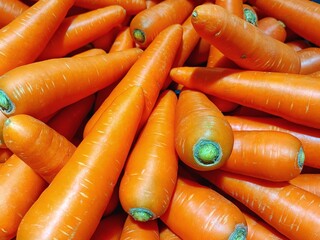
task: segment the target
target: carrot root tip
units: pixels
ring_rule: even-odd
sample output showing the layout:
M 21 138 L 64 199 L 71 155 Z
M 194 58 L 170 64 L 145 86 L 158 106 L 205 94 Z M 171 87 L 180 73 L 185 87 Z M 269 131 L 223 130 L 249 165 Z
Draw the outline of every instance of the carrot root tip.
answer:
M 301 147 L 298 154 L 297 162 L 300 169 L 302 169 L 304 165 L 305 159 L 305 154 L 303 148 Z
M 134 29 L 132 35 L 133 33 L 133 37 L 136 42 L 140 44 L 144 44 L 146 40 L 146 38 L 145 34 L 142 30 L 138 29 Z
M 195 159 L 197 163 L 203 166 L 210 166 L 215 165 L 219 163 L 221 158 L 222 158 L 222 150 L 219 144 L 210 140 L 202 139 L 200 139 L 195 145 L 193 151 L 194 155 L 193 153 Z
M 243 224 L 237 224 L 234 231 L 232 233 L 229 237 L 228 240 L 245 240 L 247 237 L 248 230 L 247 226 L 246 226 Z
M 14 112 L 15 107 L 13 103 L 9 98 L 5 92 L 1 90 L 0 91 L 0 107 L 1 111 L 5 114 L 9 114 L 13 112 Z
M 143 208 L 133 208 L 129 210 L 129 215 L 130 215 L 137 221 L 145 222 L 151 220 L 155 218 L 155 216 L 150 210 Z

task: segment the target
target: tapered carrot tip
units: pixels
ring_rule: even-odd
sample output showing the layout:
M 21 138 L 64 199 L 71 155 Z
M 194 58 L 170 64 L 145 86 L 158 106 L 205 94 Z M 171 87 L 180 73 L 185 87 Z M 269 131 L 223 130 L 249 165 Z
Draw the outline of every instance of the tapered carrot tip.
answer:
M 219 163 L 221 158 L 222 158 L 222 150 L 219 144 L 210 140 L 202 139 L 200 139 L 195 145 L 193 151 L 194 158 L 198 164 L 202 165 L 203 166 L 210 166 L 215 165 Z
M 144 44 L 146 40 L 146 38 L 145 34 L 142 30 L 138 29 L 134 29 L 132 35 L 133 33 L 133 37 L 136 42 L 140 44 Z
M 6 114 L 10 114 L 10 113 L 14 112 L 15 107 L 14 105 L 7 95 L 4 91 L 0 90 L 0 108 L 2 112 Z
M 305 154 L 303 148 L 301 147 L 298 154 L 298 158 L 297 160 L 299 168 L 300 168 L 302 169 L 304 165 L 305 158 Z
M 137 221 L 145 222 L 151 220 L 155 218 L 155 216 L 150 210 L 143 208 L 133 208 L 129 210 L 129 215 L 130 215 Z
M 247 226 L 246 226 L 242 224 L 237 224 L 234 231 L 232 233 L 229 237 L 228 239 L 231 240 L 245 240 L 247 237 L 247 233 L 248 231 Z

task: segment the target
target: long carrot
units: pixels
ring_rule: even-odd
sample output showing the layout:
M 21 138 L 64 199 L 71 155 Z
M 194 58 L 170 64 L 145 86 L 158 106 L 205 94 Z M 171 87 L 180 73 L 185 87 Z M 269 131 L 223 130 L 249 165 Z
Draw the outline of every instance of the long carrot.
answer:
M 201 92 L 190 90 L 182 90 L 179 96 L 177 107 L 175 126 L 175 147 L 181 161 L 193 168 L 199 170 L 211 170 L 221 167 L 230 155 L 233 147 L 233 132 L 231 127 L 218 108 Z
M 313 239 L 318 239 L 320 235 L 320 230 L 318 227 L 320 223 L 320 211 L 319 207 L 320 201 L 320 197 L 313 194 L 286 182 L 276 183 L 251 177 L 247 177 L 236 174 L 215 170 L 215 174 L 209 174 L 206 172 L 200 172 L 200 174 L 227 194 L 236 199 L 249 208 L 266 222 L 272 226 L 281 233 L 290 239 L 294 240 Z
M 2 76 L 0 83 L 0 107 L 6 116 L 22 113 L 29 114 L 35 117 L 40 118 L 45 117 L 68 105 L 77 101 L 103 88 L 124 76 L 128 70 L 138 58 L 141 54 L 142 50 L 136 48 L 125 51 L 88 57 L 59 58 L 42 61 L 29 64 L 18 67 L 8 72 Z M 118 66 L 117 68 L 109 67 L 114 65 Z
M 90 134 L 85 138 L 81 142 L 74 153 L 66 164 L 58 173 L 50 184 L 28 211 L 20 224 L 17 234 L 17 239 L 53 239 L 58 238 L 88 239 L 92 236 L 99 223 L 99 222 L 110 199 L 115 185 L 118 180 L 134 138 L 136 134 L 143 110 L 144 104 L 144 99 L 142 89 L 137 86 L 133 86 L 117 97 L 101 117 Z
M 176 234 L 181 238 L 190 240 L 203 239 L 220 239 L 239 240 L 246 239 L 247 231 L 246 222 L 242 213 L 238 207 L 211 188 L 201 185 L 194 180 L 178 177 L 176 188 L 168 210 L 161 216 L 161 220 Z M 187 222 L 188 227 L 185 226 Z
M 320 48 L 318 47 L 306 47 L 308 48 L 301 49 L 301 50 L 297 52 L 301 60 L 301 67 L 300 74 L 309 74 L 318 71 L 320 71 Z
M 101 114 L 104 110 L 113 100 L 117 96 L 126 89 L 132 86 L 137 85 L 142 87 L 146 99 L 144 113 L 141 122 L 141 126 L 144 124 L 152 110 L 170 70 L 182 39 L 182 27 L 178 24 L 170 26 L 161 32 L 144 51 L 141 56 L 133 65 L 119 83 L 92 116 L 87 123 L 84 132 L 84 136 L 89 133 L 91 129 L 99 118 Z
M 291 184 L 301 188 L 316 195 L 320 197 L 320 174 L 316 173 L 303 173 L 294 178 L 289 181 Z
M 274 17 L 284 22 L 284 24 L 294 31 L 297 34 L 305 39 L 310 41 L 318 45 L 320 44 L 320 34 L 317 27 L 320 22 L 320 11 L 319 4 L 312 1 L 308 1 L 292 0 L 288 1 L 274 0 L 267 1 L 261 0 L 249 0 L 248 3 L 258 8 L 262 12 L 266 15 Z M 300 17 L 303 16 L 303 18 Z
M 126 162 L 126 166 L 124 170 L 124 174 L 120 181 L 119 195 L 122 208 L 137 221 L 149 221 L 160 217 L 166 210 L 168 206 L 174 190 L 178 171 L 178 158 L 175 150 L 174 139 L 174 129 L 175 113 L 177 98 L 174 92 L 170 90 L 166 90 L 159 97 L 158 101 L 140 134 L 138 139 L 133 147 L 129 157 Z
M 65 17 L 67 12 L 74 3 L 75 0 L 68 0 L 54 1 L 40 0 L 31 6 L 7 25 L 0 29 L 0 75 L 18 66 L 33 62 L 37 58 Z M 17 46 L 19 46 L 19 50 L 17 50 Z
M 222 170 L 268 180 L 271 181 L 287 181 L 297 176 L 301 173 L 304 163 L 305 155 L 300 140 L 294 136 L 288 133 L 277 131 L 234 131 L 234 143 L 230 157 L 229 157 L 221 168 Z
M 271 17 L 266 17 L 259 19 L 257 23 L 257 27 L 261 30 L 266 34 L 282 42 L 285 42 L 287 35 L 286 28 L 285 24 L 281 21 L 275 18 Z
M 29 6 L 18 0 L 1 0 L 0 3 L 0 26 L 1 28 L 8 24 L 9 23 L 17 17 L 23 12 L 29 8 Z
M 130 28 L 132 36 L 134 40 L 140 47 L 145 48 L 149 45 L 160 32 L 169 26 L 173 24 L 182 24 L 191 13 L 195 6 L 199 5 L 199 1 L 181 0 L 165 0 L 167 1 L 162 1 L 150 8 L 145 9 L 134 16 L 130 23 Z
M 252 24 L 237 16 L 230 13 L 222 7 L 215 4 L 203 4 L 196 7 L 192 14 L 192 22 L 195 29 L 199 35 L 220 50 L 225 56 L 233 61 L 239 66 L 246 69 L 265 71 L 299 73 L 300 69 L 300 60 L 296 52 L 284 43 L 277 40 L 265 34 Z
M 320 131 L 313 128 L 304 127 L 304 126 L 293 123 L 280 118 L 268 117 L 229 116 L 228 116 L 226 117 L 231 126 L 233 130 L 237 131 L 246 130 L 257 130 L 280 131 L 289 133 L 293 135 L 298 138 L 301 142 L 304 150 L 305 156 L 305 161 L 304 165 L 313 167 L 320 168 L 320 163 L 318 159 L 318 152 L 320 141 Z
M 79 14 L 75 15 L 65 18 L 48 43 L 45 48 L 41 53 L 37 60 L 39 61 L 47 59 L 61 57 L 65 56 L 69 53 L 81 47 L 106 34 L 114 27 L 120 24 L 125 20 L 126 16 L 126 12 L 124 8 L 118 5 L 113 5 L 107 7 L 89 11 Z
M 170 75 L 174 81 L 187 87 L 237 103 L 249 107 L 279 116 L 290 121 L 303 125 L 320 129 L 320 115 L 317 113 L 320 106 L 320 83 L 317 78 L 311 77 L 306 75 L 283 73 L 256 71 L 240 70 L 220 68 L 192 67 L 182 67 L 172 69 Z

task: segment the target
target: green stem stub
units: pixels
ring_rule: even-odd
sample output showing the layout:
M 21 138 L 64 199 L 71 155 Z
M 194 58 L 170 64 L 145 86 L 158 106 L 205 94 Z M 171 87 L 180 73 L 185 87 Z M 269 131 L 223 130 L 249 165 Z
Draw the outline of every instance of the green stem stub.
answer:
M 203 166 L 208 166 L 217 165 L 220 161 L 222 157 L 222 150 L 219 144 L 213 141 L 205 139 L 200 139 L 194 146 L 193 150 L 193 154 L 195 161 L 199 164 Z
M 247 233 L 248 231 L 247 226 L 246 226 L 243 224 L 237 224 L 234 231 L 232 233 L 229 237 L 228 240 L 245 240 L 247 237 Z
M 0 89 L 0 110 L 5 114 L 10 114 L 14 112 L 15 107 L 13 103 L 4 91 Z
M 297 162 L 300 169 L 302 169 L 304 165 L 305 159 L 305 154 L 303 148 L 301 147 L 298 154 Z
M 257 26 L 258 19 L 257 16 L 252 10 L 245 8 L 243 11 L 245 20 L 250 23 L 254 25 L 255 26 Z
M 138 29 L 134 29 L 133 32 L 133 37 L 136 42 L 140 44 L 144 44 L 146 40 L 146 38 L 145 34 L 142 30 Z
M 151 220 L 155 218 L 155 216 L 150 210 L 143 208 L 131 208 L 129 211 L 129 215 L 130 215 L 137 221 L 145 222 Z

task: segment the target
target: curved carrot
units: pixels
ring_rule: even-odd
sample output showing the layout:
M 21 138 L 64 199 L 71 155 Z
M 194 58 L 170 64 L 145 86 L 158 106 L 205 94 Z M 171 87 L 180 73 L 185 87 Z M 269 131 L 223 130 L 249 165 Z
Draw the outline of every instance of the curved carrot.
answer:
M 0 1 L 0 26 L 1 28 L 8 24 L 17 17 L 23 12 L 29 8 L 29 6 L 18 0 L 4 0 Z
M 75 0 L 67 0 L 55 1 L 39 0 L 8 24 L 0 29 L 0 75 L 1 75 L 14 68 L 35 61 L 65 17 L 68 11 L 74 3 Z M 17 52 L 17 46 L 19 46 L 19 50 Z
M 303 189 L 316 195 L 320 197 L 320 174 L 316 173 L 302 173 L 289 181 L 289 183 Z
M 310 128 L 290 122 L 280 118 L 268 117 L 229 116 L 228 116 L 226 117 L 231 126 L 234 131 L 251 130 L 256 130 L 279 131 L 289 133 L 296 137 L 301 141 L 305 155 L 305 160 L 304 165 L 313 167 L 320 168 L 320 164 L 318 159 L 318 155 L 320 140 L 320 131 L 313 128 Z
M 311 1 L 289 0 L 291 1 L 273 0 L 268 1 L 260 0 L 249 0 L 248 3 L 258 8 L 266 15 L 274 17 L 284 22 L 284 24 L 294 31 L 297 34 L 303 38 L 312 42 L 315 44 L 320 45 L 320 34 L 318 30 L 318 25 L 320 21 L 320 9 L 318 3 Z
M 165 0 L 167 1 L 162 1 L 155 5 L 154 7 L 145 9 L 134 16 L 130 23 L 130 28 L 132 36 L 134 40 L 140 47 L 145 48 L 149 45 L 160 32 L 169 26 L 173 24 L 182 24 L 191 13 L 194 8 L 197 4 L 197 1 L 183 0 Z
M 176 188 L 168 210 L 161 216 L 161 220 L 176 234 L 183 239 L 210 239 L 214 236 L 215 239 L 242 240 L 246 239 L 247 231 L 246 221 L 242 213 L 237 206 L 212 189 L 196 182 L 196 181 L 180 177 L 178 177 Z M 186 223 L 188 223 L 188 227 L 186 227 Z
M 286 182 L 278 183 L 226 172 L 219 170 L 215 170 L 214 174 L 205 172 L 200 172 L 200 174 L 224 192 L 242 203 L 282 234 L 291 239 L 301 240 L 306 239 L 317 239 L 320 234 L 320 230 L 318 227 L 320 223 L 320 211 L 319 207 L 320 201 L 320 197 L 299 188 Z
M 157 220 L 152 220 L 144 222 L 140 222 L 133 219 L 132 216 L 128 215 L 124 224 L 122 232 L 120 237 L 119 240 L 128 240 L 132 239 L 149 240 L 159 240 L 159 232 Z
M 29 114 L 35 117 L 40 118 L 47 116 L 56 111 L 89 95 L 103 88 L 124 76 L 128 70 L 138 58 L 143 50 L 137 48 L 119 52 L 88 57 L 57 58 L 33 63 L 18 67 L 2 75 L 0 86 L 0 107 L 6 116 L 22 113 Z M 111 68 L 110 65 L 116 65 L 118 68 Z
M 166 90 L 159 97 L 158 101 L 140 134 L 138 139 L 133 147 L 130 155 L 126 163 L 123 176 L 120 181 L 119 195 L 122 208 L 137 221 L 149 221 L 160 217 L 166 210 L 173 193 L 176 181 L 178 169 L 178 158 L 175 151 L 174 138 L 174 129 L 175 111 L 177 98 L 174 92 L 170 90 Z
M 230 156 L 221 168 L 222 170 L 236 173 L 272 181 L 287 181 L 297 176 L 301 173 L 304 163 L 305 155 L 300 140 L 294 136 L 288 133 L 277 131 L 234 131 L 234 145 Z
M 285 44 L 263 33 L 256 27 L 241 18 L 230 13 L 222 7 L 215 4 L 203 4 L 195 8 L 192 14 L 192 23 L 199 35 L 220 50 L 225 56 L 233 61 L 240 67 L 253 70 L 280 72 L 287 72 L 298 73 L 300 70 L 300 60 L 296 52 L 291 48 Z
M 92 235 L 97 227 L 107 205 L 110 200 L 115 185 L 118 180 L 134 138 L 136 134 L 143 110 L 144 104 L 144 99 L 142 90 L 138 85 L 130 88 L 117 97 L 101 117 L 90 134 L 85 138 L 81 142 L 74 153 L 63 168 L 58 173 L 50 184 L 28 211 L 20 224 L 17 234 L 17 239 L 47 239 L 62 238 L 89 239 Z
M 233 132 L 229 124 L 219 109 L 201 92 L 190 90 L 182 90 L 179 96 L 176 113 L 175 128 L 175 147 L 179 157 L 184 163 L 193 168 L 199 170 L 211 170 L 221 167 L 230 155 L 233 147 Z
M 250 23 L 255 26 L 257 26 L 258 22 L 258 16 L 255 9 L 250 5 L 246 3 L 244 3 L 243 6 L 243 13 L 242 18 L 246 21 Z
M 132 66 L 119 83 L 96 111 L 87 123 L 84 132 L 84 136 L 86 136 L 99 118 L 104 109 L 112 102 L 115 97 L 131 86 L 137 85 L 142 87 L 146 100 L 145 104 L 146 104 L 140 126 L 144 124 L 152 110 L 166 79 L 169 73 L 182 39 L 182 27 L 178 24 L 170 26 L 161 32 L 141 55 L 141 56 Z
M 299 56 L 301 61 L 301 65 L 300 74 L 309 74 L 318 71 L 320 71 L 320 48 L 318 47 L 308 47 L 298 51 L 297 53 Z
M 266 34 L 282 42 L 284 42 L 286 39 L 287 35 L 286 28 L 285 24 L 281 21 L 275 18 L 271 17 L 265 17 L 260 19 L 259 19 L 257 23 L 257 27 L 261 30 Z
M 303 125 L 320 129 L 320 115 L 317 113 L 320 106 L 320 83 L 317 78 L 299 74 L 280 73 L 274 72 L 253 71 L 219 68 L 193 67 L 182 67 L 172 69 L 170 75 L 174 81 L 187 87 L 237 103 L 249 107 L 279 116 L 290 121 Z
M 0 201 L 0 239 L 12 239 L 15 237 L 17 230 L 22 218 L 43 191 L 47 186 L 47 183 L 26 164 L 14 154 L 5 162 L 4 162 L 0 169 L 0 192 L 1 190 Z
M 8 160 L 11 156 L 13 154 L 11 150 L 7 148 L 3 148 L 1 149 L 0 150 L 0 163 L 3 163 Z

